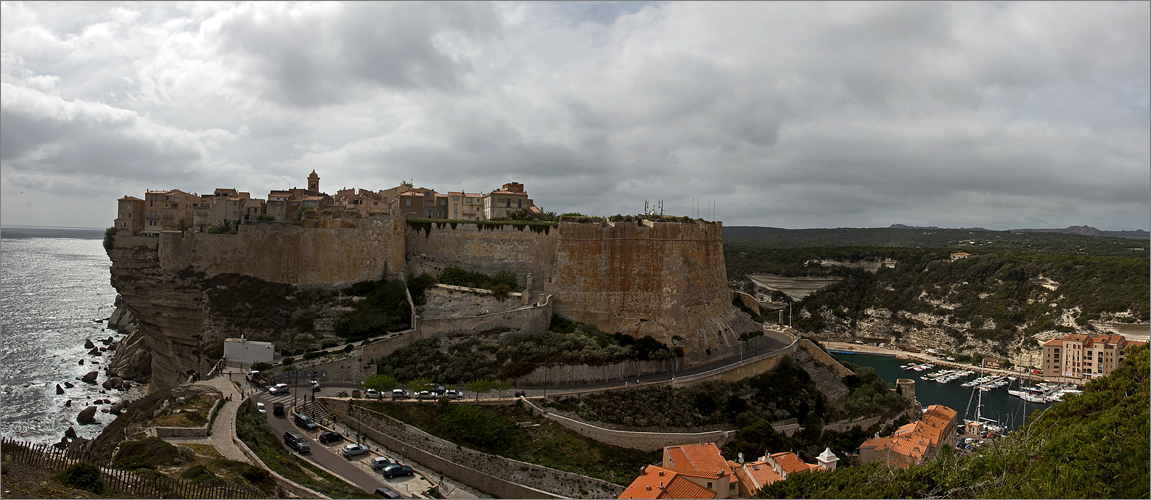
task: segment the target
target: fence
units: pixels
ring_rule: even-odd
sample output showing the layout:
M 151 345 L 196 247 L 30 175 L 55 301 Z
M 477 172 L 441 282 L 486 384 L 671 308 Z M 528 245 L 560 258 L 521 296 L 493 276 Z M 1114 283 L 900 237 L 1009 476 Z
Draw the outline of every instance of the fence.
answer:
M 143 498 L 177 498 L 200 499 L 233 498 L 265 498 L 266 494 L 255 489 L 233 483 L 220 486 L 212 486 L 207 484 L 158 476 L 143 476 L 127 470 L 111 468 L 108 464 L 101 465 L 94 460 L 90 452 L 77 450 L 61 450 L 52 445 L 44 443 L 39 444 L 20 442 L 4 437 L 0 442 L 0 452 L 7 463 L 22 464 L 54 471 L 61 471 L 79 462 L 87 462 L 97 465 L 100 470 L 100 478 L 107 487 L 115 491 Z

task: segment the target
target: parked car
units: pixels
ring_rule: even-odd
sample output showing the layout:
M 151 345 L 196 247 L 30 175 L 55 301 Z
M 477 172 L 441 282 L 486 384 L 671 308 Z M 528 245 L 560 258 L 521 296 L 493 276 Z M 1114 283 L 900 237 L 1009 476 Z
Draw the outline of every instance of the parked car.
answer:
M 375 490 L 375 495 L 390 499 L 399 499 L 403 498 L 399 493 L 392 489 L 385 486 L 381 486 Z
M 300 426 L 305 428 L 309 431 L 313 431 L 318 430 L 319 426 L 308 416 L 303 414 L 295 414 L 295 423 Z
M 310 447 L 303 435 L 297 432 L 289 431 L 284 433 L 284 442 L 290 447 L 301 454 L 310 452 Z
M 325 431 L 318 436 L 318 441 L 323 444 L 333 442 L 343 441 L 343 436 L 337 432 L 329 431 Z
M 461 399 L 464 397 L 463 394 L 456 390 L 448 390 L 443 394 L 450 399 Z
M 379 399 L 380 395 L 378 391 L 374 389 L 368 389 L 365 394 L 365 398 L 372 399 Z
M 273 415 L 281 417 L 285 416 L 284 405 L 282 402 L 274 402 L 273 405 Z
M 416 397 L 418 400 L 431 399 L 436 399 L 437 395 L 430 391 L 420 391 Z
M 269 394 L 275 395 L 283 393 L 287 393 L 290 387 L 285 383 L 279 383 L 269 388 Z
M 386 457 L 379 456 L 381 457 L 375 457 L 370 460 L 370 465 L 373 470 L 380 470 L 386 467 L 386 466 L 395 464 L 397 463 L 393 460 Z
M 414 475 L 414 471 L 411 466 L 396 464 L 392 464 L 384 467 L 382 471 L 385 477 L 390 479 L 391 478 L 399 476 L 410 476 Z
M 366 446 L 358 444 L 350 444 L 341 448 L 340 452 L 343 457 L 349 459 L 355 456 L 367 454 L 370 450 Z
M 311 387 L 313 392 L 320 390 L 320 386 L 318 381 L 312 379 L 311 383 Z
M 402 389 L 393 389 L 392 394 L 392 400 L 410 399 L 410 396 L 408 392 Z
M 264 403 L 260 402 L 259 401 L 256 405 L 257 410 L 263 415 L 266 415 L 267 412 Z

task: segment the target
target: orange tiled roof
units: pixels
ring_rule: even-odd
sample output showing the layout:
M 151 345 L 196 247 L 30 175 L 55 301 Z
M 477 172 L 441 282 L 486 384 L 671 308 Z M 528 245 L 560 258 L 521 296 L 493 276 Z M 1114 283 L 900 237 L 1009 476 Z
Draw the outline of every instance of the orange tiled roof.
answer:
M 621 499 L 631 498 L 642 499 L 692 499 L 696 498 L 705 499 L 715 498 L 715 493 L 680 476 L 675 471 L 652 465 L 644 468 L 644 473 L 638 477 L 619 495 Z
M 789 452 L 779 452 L 770 456 L 783 470 L 785 474 L 789 474 L 806 471 L 819 466 L 805 463 L 794 453 Z
M 765 461 L 757 461 L 743 464 L 737 471 L 737 476 L 744 480 L 743 477 L 749 478 L 748 490 L 755 492 L 764 486 L 783 479 L 772 466 Z
M 957 252 L 955 253 L 950 254 L 952 255 L 971 255 L 971 254 L 963 252 Z
M 1045 346 L 1061 346 L 1062 344 L 1062 339 L 1053 339 L 1048 341 L 1043 344 Z
M 701 443 L 665 447 L 664 460 L 664 466 L 679 473 L 699 477 L 715 478 L 733 474 L 717 447 L 714 443 Z
M 1071 334 L 1066 336 L 1063 340 L 1068 341 L 1076 341 L 1080 342 L 1091 339 L 1087 335 L 1081 334 Z
M 126 195 L 126 196 L 120 199 L 120 201 L 144 201 L 144 200 L 134 197 Z
M 878 452 L 886 450 L 901 455 L 921 460 L 930 448 L 938 445 L 946 438 L 945 433 L 949 424 L 956 416 L 957 412 L 943 405 L 930 405 L 920 421 L 903 426 L 890 437 L 882 437 L 869 439 L 862 444 L 860 448 L 873 448 Z

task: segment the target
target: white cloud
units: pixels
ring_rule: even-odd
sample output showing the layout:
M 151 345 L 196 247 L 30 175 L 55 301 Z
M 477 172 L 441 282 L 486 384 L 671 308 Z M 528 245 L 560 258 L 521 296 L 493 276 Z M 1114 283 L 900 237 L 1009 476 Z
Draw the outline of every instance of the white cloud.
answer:
M 326 186 L 383 189 L 407 179 L 441 190 L 489 190 L 511 180 L 524 182 L 533 198 L 550 210 L 606 214 L 639 212 L 645 200 L 664 200 L 668 212 L 687 214 L 694 199 L 717 202 L 724 223 L 791 227 L 884 226 L 893 223 L 1009 228 L 1038 219 L 1056 226 L 1087 223 L 1109 230 L 1150 227 L 1151 148 L 1148 140 L 1151 61 L 1147 3 L 465 3 L 307 3 L 69 4 L 2 4 L 3 141 L 0 145 L 6 207 L 24 207 L 19 190 L 70 194 L 86 186 L 112 197 L 139 183 L 201 191 L 227 186 L 258 193 L 299 184 L 315 168 Z M 3 223 L 19 223 L 34 212 L 4 210 Z M 91 222 L 82 225 L 102 227 L 108 218 L 92 210 Z

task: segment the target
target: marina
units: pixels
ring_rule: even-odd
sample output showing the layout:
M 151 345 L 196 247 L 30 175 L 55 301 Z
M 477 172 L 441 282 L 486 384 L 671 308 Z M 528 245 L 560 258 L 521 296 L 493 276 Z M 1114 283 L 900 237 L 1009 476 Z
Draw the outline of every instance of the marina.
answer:
M 982 421 L 988 430 L 998 426 L 1006 431 L 1018 429 L 1035 410 L 1046 409 L 1054 401 L 1075 390 L 1044 383 L 1031 385 L 1018 377 L 999 374 L 980 375 L 977 367 L 950 368 L 938 369 L 932 364 L 856 352 L 850 355 L 832 353 L 836 358 L 844 362 L 873 367 L 882 379 L 895 386 L 897 379 L 910 379 L 916 382 L 915 392 L 917 400 L 925 407 L 934 404 L 942 404 L 957 411 L 961 421 Z

